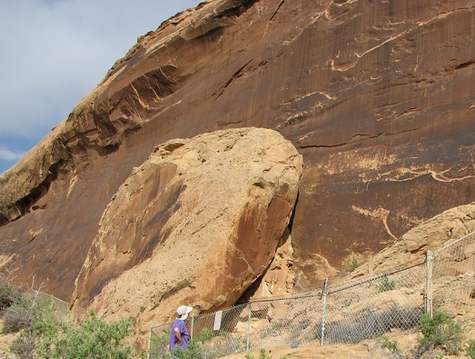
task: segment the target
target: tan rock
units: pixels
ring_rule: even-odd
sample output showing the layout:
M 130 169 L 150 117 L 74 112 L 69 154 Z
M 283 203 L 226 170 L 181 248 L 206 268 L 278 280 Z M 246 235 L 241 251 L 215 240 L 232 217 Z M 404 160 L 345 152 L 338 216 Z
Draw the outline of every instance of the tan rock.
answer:
M 259 285 L 249 298 L 254 299 L 275 296 L 283 296 L 303 291 L 301 289 L 310 287 L 315 289 L 315 286 L 310 286 L 310 282 L 317 283 L 319 289 L 325 278 L 332 277 L 337 274 L 337 270 L 331 266 L 325 258 L 317 254 L 308 254 L 305 259 L 296 257 L 292 243 L 292 239 L 289 234 L 289 238 L 277 249 L 275 257 L 260 282 Z
M 396 331 L 386 334 L 385 337 L 398 344 L 399 352 L 393 353 L 382 345 L 381 338 L 368 339 L 356 344 L 336 344 L 320 346 L 319 342 L 315 341 L 304 346 L 296 348 L 278 347 L 265 351 L 273 358 L 304 359 L 389 359 L 410 358 L 414 357 L 414 353 L 419 344 L 420 334 L 414 330 L 409 331 Z M 469 359 L 468 355 L 462 352 L 456 355 L 449 355 L 438 348 L 436 350 L 428 352 L 422 358 L 431 359 L 438 358 L 437 354 L 443 354 L 443 358 L 452 359 Z M 246 353 L 228 355 L 224 359 L 242 359 L 246 358 Z M 257 352 L 252 353 L 254 358 L 258 358 L 260 354 L 258 350 Z
M 274 258 L 261 280 L 259 285 L 252 295 L 252 299 L 286 295 L 294 293 L 295 283 L 294 261 L 293 252 L 293 248 L 291 242 L 291 237 L 289 237 L 277 250 Z
M 402 236 L 400 240 L 396 241 L 393 245 L 387 247 L 375 255 L 366 263 L 353 272 L 351 276 L 356 277 L 370 273 L 376 272 L 380 272 L 410 263 L 422 260 L 429 249 L 434 251 L 441 247 L 449 240 L 463 237 L 463 236 L 475 231 L 475 203 L 455 207 L 443 212 L 428 220 L 414 227 Z M 463 257 L 467 258 L 472 257 L 475 253 L 475 244 L 470 244 L 464 250 Z
M 103 214 L 97 236 L 94 240 L 76 283 L 73 306 L 76 311 L 86 308 L 93 308 L 108 318 L 135 317 L 141 331 L 149 326 L 171 318 L 178 304 L 190 304 L 199 311 L 215 309 L 233 304 L 243 293 L 267 268 L 288 225 L 298 190 L 298 183 L 302 168 L 302 158 L 290 142 L 273 130 L 246 128 L 219 131 L 187 139 L 172 140 L 158 146 L 146 162 L 134 171 L 120 188 Z
M 318 254 L 310 254 L 310 253 L 302 258 L 297 256 L 296 265 L 296 291 L 303 291 L 309 288 L 313 289 L 322 287 L 322 284 L 326 278 L 332 278 L 337 274 L 337 270 L 331 266 L 328 260 L 324 257 Z

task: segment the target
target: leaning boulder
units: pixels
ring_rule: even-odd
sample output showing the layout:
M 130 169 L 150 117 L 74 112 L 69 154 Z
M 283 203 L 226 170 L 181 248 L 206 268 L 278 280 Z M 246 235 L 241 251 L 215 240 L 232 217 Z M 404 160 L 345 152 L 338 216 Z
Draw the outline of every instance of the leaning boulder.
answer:
M 102 216 L 98 233 L 91 246 L 85 263 L 77 279 L 72 307 L 79 312 L 84 308 L 94 309 L 107 318 L 130 316 L 137 319 L 141 330 L 148 328 L 149 324 L 170 319 L 178 304 L 189 304 L 199 311 L 207 311 L 234 304 L 248 287 L 265 271 L 274 257 L 276 249 L 288 226 L 298 192 L 298 184 L 302 169 L 302 158 L 293 145 L 274 130 L 251 128 L 220 130 L 188 139 L 171 140 L 157 147 L 146 162 L 134 171 L 121 186 Z

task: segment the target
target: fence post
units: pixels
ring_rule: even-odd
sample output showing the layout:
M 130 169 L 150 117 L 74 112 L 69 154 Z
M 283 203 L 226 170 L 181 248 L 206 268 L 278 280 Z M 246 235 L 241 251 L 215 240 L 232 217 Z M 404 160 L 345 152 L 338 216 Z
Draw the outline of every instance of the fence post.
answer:
M 193 338 L 194 328 L 194 315 L 192 315 L 191 318 L 191 325 L 190 334 L 191 338 Z
M 247 331 L 246 348 L 246 352 L 249 352 L 250 350 L 250 343 L 251 325 L 251 324 L 252 306 L 252 305 L 253 304 L 249 303 L 248 324 Z
M 432 286 L 433 264 L 433 260 L 434 256 L 432 251 L 428 250 L 426 254 L 426 265 L 425 298 L 425 313 L 430 314 L 428 315 L 432 318 L 433 317 L 432 294 Z
M 147 359 L 150 359 L 151 355 L 152 345 L 152 326 L 149 331 L 149 339 L 148 348 Z
M 324 344 L 325 328 L 325 324 L 327 312 L 327 305 L 328 285 L 328 278 L 326 278 L 324 282 L 322 296 L 322 317 L 321 324 L 320 343 L 322 347 Z

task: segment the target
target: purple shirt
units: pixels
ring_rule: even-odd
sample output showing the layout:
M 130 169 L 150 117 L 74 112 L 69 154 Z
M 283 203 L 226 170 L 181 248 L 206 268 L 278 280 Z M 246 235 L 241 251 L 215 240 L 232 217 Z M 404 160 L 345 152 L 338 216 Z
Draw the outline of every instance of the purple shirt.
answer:
M 176 327 L 180 331 L 182 340 L 180 346 L 182 350 L 185 350 L 187 346 L 188 341 L 190 337 L 184 321 L 179 319 L 178 319 L 173 322 L 173 323 L 170 329 L 170 333 L 169 348 L 172 353 L 175 349 L 175 348 L 178 343 L 178 341 L 175 335 L 175 329 Z

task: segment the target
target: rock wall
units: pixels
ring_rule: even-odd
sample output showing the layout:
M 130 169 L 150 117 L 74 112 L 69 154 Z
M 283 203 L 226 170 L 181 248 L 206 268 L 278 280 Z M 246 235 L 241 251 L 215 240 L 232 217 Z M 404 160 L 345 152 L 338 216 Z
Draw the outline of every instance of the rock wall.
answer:
M 156 145 L 173 138 L 184 138 L 219 129 L 250 126 L 276 129 L 289 139 L 304 156 L 305 165 L 291 234 L 300 289 L 313 288 L 321 276 L 322 268 L 336 268 L 353 253 L 372 254 L 397 239 L 414 226 L 442 211 L 475 200 L 473 163 L 475 136 L 475 97 L 474 4 L 469 0 L 399 0 L 385 1 L 357 0 L 216 0 L 203 3 L 164 22 L 158 29 L 147 34 L 109 71 L 103 82 L 74 109 L 70 116 L 16 166 L 0 177 L 0 252 L 5 269 L 19 282 L 31 282 L 33 274 L 46 290 L 66 299 L 71 296 L 75 281 L 97 232 L 100 219 L 112 197 L 134 167 L 143 163 Z
M 440 248 L 449 240 L 461 238 L 475 231 L 475 203 L 455 207 L 441 213 L 416 226 L 403 235 L 401 239 L 388 246 L 373 256 L 362 266 L 352 273 L 351 277 L 356 277 L 370 273 L 383 271 L 393 269 L 399 266 L 406 266 L 410 263 L 415 263 L 419 261 L 423 261 L 428 250 L 434 251 Z M 475 255 L 475 245 L 469 245 L 465 250 L 464 255 L 469 258 Z

